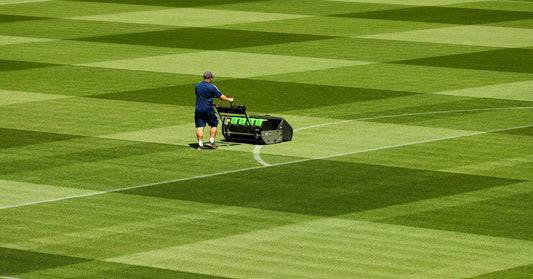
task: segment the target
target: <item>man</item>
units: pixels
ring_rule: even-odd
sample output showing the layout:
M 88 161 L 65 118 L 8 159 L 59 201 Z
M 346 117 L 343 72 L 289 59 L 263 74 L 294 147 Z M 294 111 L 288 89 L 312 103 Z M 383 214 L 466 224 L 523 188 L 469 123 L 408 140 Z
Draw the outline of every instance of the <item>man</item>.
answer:
M 206 149 L 203 143 L 203 139 L 204 129 L 207 123 L 210 127 L 210 139 L 207 145 L 211 148 L 216 149 L 215 138 L 217 132 L 218 118 L 213 106 L 213 98 L 219 98 L 224 101 L 233 102 L 234 98 L 227 97 L 221 93 L 215 85 L 211 84 L 214 77 L 211 71 L 206 71 L 203 75 L 203 81 L 199 83 L 195 86 L 196 100 L 195 116 L 196 132 L 198 143 L 198 150 L 202 150 Z

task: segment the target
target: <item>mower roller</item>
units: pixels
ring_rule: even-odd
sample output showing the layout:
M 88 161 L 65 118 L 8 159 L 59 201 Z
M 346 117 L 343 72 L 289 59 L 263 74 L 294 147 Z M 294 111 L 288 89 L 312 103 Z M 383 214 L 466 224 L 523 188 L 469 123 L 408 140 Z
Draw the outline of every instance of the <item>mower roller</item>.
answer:
M 222 133 L 227 141 L 248 142 L 259 144 L 274 144 L 292 140 L 293 129 L 284 118 L 267 115 L 254 115 L 248 116 L 244 105 L 234 105 L 231 102 L 229 107 L 220 106 L 220 104 L 215 106 L 222 123 Z

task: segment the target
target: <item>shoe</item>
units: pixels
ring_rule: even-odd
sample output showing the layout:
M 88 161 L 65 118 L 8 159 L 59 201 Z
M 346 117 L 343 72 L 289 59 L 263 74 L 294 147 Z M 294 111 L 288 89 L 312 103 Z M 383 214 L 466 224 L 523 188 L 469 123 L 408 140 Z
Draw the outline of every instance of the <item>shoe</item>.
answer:
M 198 145 L 197 150 L 204 150 L 208 148 L 205 146 L 199 146 Z
M 219 147 L 213 142 L 214 143 L 209 142 L 207 145 L 211 148 L 213 149 L 217 149 Z

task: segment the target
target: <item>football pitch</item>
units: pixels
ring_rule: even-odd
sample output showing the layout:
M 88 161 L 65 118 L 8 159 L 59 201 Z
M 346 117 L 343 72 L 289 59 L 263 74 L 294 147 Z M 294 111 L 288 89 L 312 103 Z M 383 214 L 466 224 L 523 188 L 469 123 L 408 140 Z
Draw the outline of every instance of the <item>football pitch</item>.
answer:
M 51 278 L 505 278 L 531 278 L 533 274 L 533 1 L 477 0 L 89 0 L 0 0 L 0 279 Z M 225 141 L 219 129 L 216 150 L 196 150 L 194 87 L 207 69 L 215 74 L 214 84 L 237 104 L 246 104 L 248 113 L 284 117 L 294 129 L 292 141 L 269 145 Z

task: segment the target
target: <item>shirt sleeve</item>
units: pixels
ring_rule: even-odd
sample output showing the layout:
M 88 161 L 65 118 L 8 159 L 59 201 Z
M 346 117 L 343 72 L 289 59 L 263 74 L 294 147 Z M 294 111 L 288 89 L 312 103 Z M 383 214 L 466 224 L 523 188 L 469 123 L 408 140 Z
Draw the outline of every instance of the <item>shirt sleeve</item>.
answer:
M 212 85 L 212 91 L 214 95 L 214 97 L 219 98 L 223 95 L 222 94 L 215 85 Z

